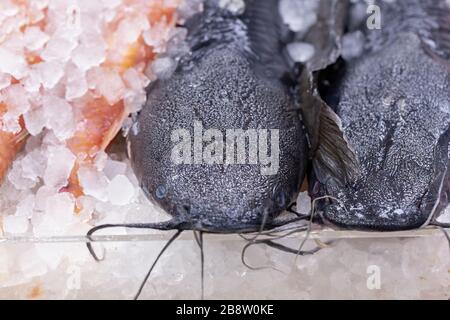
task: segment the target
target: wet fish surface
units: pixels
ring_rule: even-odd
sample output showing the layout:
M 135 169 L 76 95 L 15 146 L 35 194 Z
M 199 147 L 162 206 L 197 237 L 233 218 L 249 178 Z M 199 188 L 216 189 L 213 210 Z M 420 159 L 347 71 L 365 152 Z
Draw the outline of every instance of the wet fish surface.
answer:
M 187 22 L 189 44 L 192 54 L 182 59 L 174 75 L 168 79 L 159 80 L 148 89 L 148 101 L 138 116 L 134 127 L 129 136 L 130 155 L 133 167 L 142 187 L 149 197 L 173 217 L 171 221 L 158 227 L 164 229 L 193 230 L 212 232 L 251 232 L 259 230 L 263 224 L 267 227 L 274 226 L 276 218 L 288 205 L 298 191 L 307 167 L 307 144 L 300 117 L 295 110 L 295 102 L 290 90 L 293 81 L 290 68 L 284 57 L 279 31 L 281 22 L 278 12 L 278 0 L 256 1 L 247 0 L 244 14 L 235 14 L 218 6 L 215 1 L 207 1 L 204 11 Z M 273 174 L 261 174 L 261 164 L 241 164 L 227 165 L 225 154 L 217 164 L 201 163 L 201 151 L 193 147 L 193 153 L 200 152 L 200 159 L 193 155 L 190 163 L 177 164 L 171 159 L 174 143 L 171 138 L 174 131 L 186 129 L 193 137 L 195 124 L 206 130 L 213 129 L 225 134 L 227 129 L 257 130 L 268 130 L 270 143 L 268 150 L 259 150 L 259 154 L 273 152 L 276 142 L 272 130 L 279 130 L 279 151 L 278 170 Z M 249 151 L 249 144 L 245 144 L 246 155 Z M 222 148 L 221 141 L 215 141 L 218 145 Z M 200 147 L 206 147 L 205 141 Z
M 316 163 L 315 172 L 314 197 L 329 196 L 328 200 L 321 201 L 322 218 L 326 223 L 347 228 L 378 230 L 397 230 L 417 228 L 434 222 L 447 204 L 450 187 L 449 159 L 450 123 L 450 32 L 450 10 L 446 1 L 439 0 L 427 1 L 412 0 L 391 2 L 383 1 L 374 2 L 381 8 L 381 30 L 368 30 L 364 21 L 359 28 L 365 36 L 365 50 L 360 57 L 336 65 L 325 72 L 321 94 L 341 120 L 341 128 L 350 148 L 357 159 L 358 175 L 345 182 L 329 172 L 326 163 Z

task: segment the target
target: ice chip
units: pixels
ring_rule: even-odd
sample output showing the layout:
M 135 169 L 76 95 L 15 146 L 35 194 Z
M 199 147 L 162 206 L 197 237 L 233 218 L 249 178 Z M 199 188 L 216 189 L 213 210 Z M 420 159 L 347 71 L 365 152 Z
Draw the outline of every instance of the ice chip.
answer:
M 40 90 L 41 84 L 41 77 L 36 67 L 32 67 L 29 72 L 26 78 L 25 78 L 20 82 L 23 84 L 26 91 L 31 93 L 33 92 L 37 92 Z
M 102 201 L 106 201 L 107 199 L 106 189 L 108 185 L 108 181 L 106 177 L 94 167 L 84 166 L 79 169 L 78 174 L 79 181 L 85 195 L 91 196 L 97 199 Z
M 61 235 L 67 232 L 77 221 L 75 213 L 75 199 L 70 193 L 56 193 L 45 198 L 45 208 L 44 213 L 41 214 L 33 220 L 34 228 L 34 234 L 37 236 L 42 236 Z
M 46 201 L 47 198 L 57 193 L 53 188 L 46 186 L 41 186 L 36 193 L 35 202 L 35 209 L 41 211 L 45 211 Z
M 75 163 L 76 158 L 74 154 L 68 149 L 64 146 L 49 146 L 47 151 L 48 161 L 46 169 L 44 175 L 44 181 L 46 185 L 58 190 L 66 186 L 68 182 L 68 179 Z
M 39 27 L 33 27 L 35 26 L 31 27 L 28 27 L 25 31 L 24 36 L 25 46 L 28 50 L 33 51 L 35 51 L 41 49 L 47 43 L 50 38 L 47 34 L 41 31 Z
M 35 196 L 32 194 L 26 197 L 22 200 L 20 202 L 17 206 L 15 214 L 15 216 L 25 217 L 28 219 L 32 217 L 34 208 L 35 206 Z
M 319 1 L 315 0 L 280 0 L 279 5 L 279 10 L 285 24 L 287 24 L 292 31 L 297 32 L 304 33 L 309 30 L 309 28 L 315 24 L 317 20 L 317 12 Z
M 120 23 L 116 32 L 118 39 L 125 44 L 135 43 L 143 31 L 148 30 L 150 26 L 147 19 L 141 15 L 137 15 L 134 17 L 130 17 L 123 19 Z
M 297 62 L 304 63 L 311 59 L 313 57 L 315 50 L 313 46 L 311 44 L 302 42 L 294 42 L 287 45 L 287 50 L 290 56 L 294 62 Z
M 171 77 L 177 66 L 177 65 L 176 61 L 169 57 L 163 57 L 155 60 L 151 66 L 154 75 L 158 78 L 163 79 L 167 79 Z
M 71 39 L 67 39 L 66 37 L 58 36 L 53 36 L 47 43 L 41 55 L 42 58 L 46 61 L 55 61 L 66 62 L 70 59 L 72 51 L 76 48 L 76 42 Z
M 125 83 L 130 89 L 139 91 L 146 87 L 149 83 L 150 82 L 148 78 L 140 73 L 134 68 L 129 68 L 124 72 L 123 77 Z
M 45 116 L 41 108 L 36 108 L 38 109 L 32 109 L 27 112 L 24 116 L 24 118 L 25 126 L 29 134 L 36 136 L 41 133 L 46 124 L 46 121 Z
M 89 33 L 84 36 L 81 43 L 74 51 L 72 55 L 72 60 L 74 63 L 80 70 L 85 71 L 89 70 L 90 68 L 98 66 L 105 61 L 106 57 L 106 46 L 103 39 L 100 34 L 93 33 Z
M 56 84 L 60 81 L 64 74 L 64 64 L 57 61 L 51 61 L 49 62 L 44 62 L 40 63 L 35 66 L 36 70 L 38 73 L 40 81 L 45 89 L 50 89 L 54 88 Z
M 145 89 L 142 89 L 138 91 L 128 91 L 125 95 L 124 103 L 126 108 L 129 112 L 134 113 L 139 112 L 145 104 L 147 98 L 146 94 Z
M 6 73 L 11 75 L 17 79 L 22 79 L 26 74 L 28 69 L 27 64 L 23 55 L 10 51 L 0 46 L 0 72 Z
M 31 107 L 26 90 L 24 88 L 21 84 L 14 84 L 3 90 L 3 94 L 0 95 L 0 101 L 4 101 L 8 107 L 8 112 L 4 115 L 3 119 L 15 119 L 28 111 Z
M 82 196 L 77 199 L 77 205 L 81 210 L 79 213 L 79 217 L 84 220 L 88 221 L 91 219 L 95 209 L 96 199 L 92 197 L 88 196 Z
M 245 9 L 245 4 L 243 0 L 220 0 L 219 3 L 220 7 L 224 8 L 232 12 L 232 13 L 239 14 L 243 13 Z
M 127 177 L 123 175 L 117 175 L 110 183 L 107 190 L 108 198 L 110 202 L 114 205 L 122 206 L 130 203 L 133 198 L 135 194 L 135 187 L 131 183 Z
M 25 190 L 33 188 L 36 184 L 36 181 L 27 178 L 23 176 L 23 168 L 21 159 L 16 159 L 13 163 L 12 167 L 8 174 L 8 179 L 13 185 L 17 190 Z
M 88 86 L 85 74 L 84 72 L 76 67 L 67 67 L 67 78 L 66 91 L 65 96 L 68 101 L 72 101 L 74 99 L 79 98 L 86 94 L 88 90 Z
M 75 199 L 71 194 L 67 193 L 58 193 L 51 196 L 46 199 L 45 213 L 55 218 L 63 224 L 65 224 L 73 222 L 75 205 Z
M 302 192 L 298 194 L 296 208 L 297 212 L 303 215 L 309 215 L 311 212 L 311 199 L 307 192 Z
M 106 99 L 111 106 L 118 102 L 124 97 L 125 91 L 125 85 L 122 80 L 120 76 L 117 72 L 112 70 L 108 70 L 101 68 L 99 73 L 97 74 L 97 78 L 95 79 L 96 87 L 97 92 L 106 98 Z
M 437 219 L 437 222 L 445 224 L 445 223 L 448 224 L 450 223 L 450 204 L 442 213 Z
M 342 42 L 342 57 L 346 60 L 348 60 L 356 58 L 360 56 L 363 52 L 364 48 L 365 38 L 364 34 L 360 31 L 356 31 L 356 32 L 349 33 L 345 35 L 344 36 Z
M 127 168 L 127 167 L 126 163 L 120 161 L 116 161 L 111 159 L 108 159 L 105 166 L 104 171 L 105 174 L 109 180 L 113 180 L 116 176 L 121 175 L 125 175 Z
M 33 181 L 38 182 L 42 176 L 43 177 L 47 162 L 47 157 L 40 149 L 36 149 L 26 154 L 22 161 L 22 176 Z
M 44 114 L 47 121 L 46 126 L 48 129 L 52 129 L 55 135 L 59 140 L 63 141 L 71 137 L 75 130 L 75 122 L 72 107 L 70 104 L 63 99 L 53 96 L 44 96 L 43 101 Z

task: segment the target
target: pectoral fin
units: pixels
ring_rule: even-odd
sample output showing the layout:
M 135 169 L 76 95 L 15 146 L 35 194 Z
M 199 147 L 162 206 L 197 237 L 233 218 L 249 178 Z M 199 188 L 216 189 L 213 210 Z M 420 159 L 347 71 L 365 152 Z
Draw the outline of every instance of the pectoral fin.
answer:
M 301 83 L 302 88 L 307 88 L 303 91 L 301 105 L 304 123 L 307 129 L 309 138 L 314 171 L 319 181 L 324 182 L 331 178 L 341 184 L 348 184 L 357 179 L 360 171 L 357 157 L 346 138 L 339 118 L 333 110 L 320 98 L 313 85 L 314 81 L 305 71 L 302 76 Z

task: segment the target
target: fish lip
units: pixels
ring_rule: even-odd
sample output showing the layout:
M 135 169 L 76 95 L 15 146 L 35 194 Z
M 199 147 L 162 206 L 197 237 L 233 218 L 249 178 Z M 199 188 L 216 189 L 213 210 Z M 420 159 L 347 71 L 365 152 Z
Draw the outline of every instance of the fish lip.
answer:
M 422 227 L 426 221 L 429 215 L 422 210 L 418 209 L 414 209 L 404 210 L 404 219 L 396 218 L 394 216 L 386 218 L 380 216 L 379 211 L 375 211 L 372 209 L 368 209 L 346 210 L 347 214 L 344 216 L 336 214 L 336 204 L 326 205 L 322 213 L 322 218 L 325 224 L 342 228 L 366 231 L 397 231 L 417 229 Z M 361 215 L 359 219 L 354 219 L 357 213 Z M 393 210 L 389 212 L 392 214 Z M 382 208 L 380 206 L 376 208 Z
M 232 211 L 217 207 L 207 207 L 199 208 L 188 201 L 172 201 L 169 197 L 165 199 L 155 199 L 155 196 L 148 199 L 155 205 L 172 217 L 177 230 L 194 231 L 201 231 L 206 233 L 227 234 L 251 233 L 272 229 L 280 225 L 273 221 L 284 211 L 284 208 L 266 207 L 262 206 L 244 211 Z M 267 213 L 266 223 L 261 222 L 264 220 L 265 210 Z
M 198 231 L 207 233 L 212 234 L 245 234 L 258 232 L 272 229 L 277 226 L 270 221 L 263 225 L 262 223 L 247 223 L 233 222 L 228 224 L 216 223 L 206 220 L 199 220 L 195 221 L 191 220 L 192 221 L 177 222 L 177 229 L 187 231 Z M 174 218 L 175 220 L 179 220 L 179 218 Z

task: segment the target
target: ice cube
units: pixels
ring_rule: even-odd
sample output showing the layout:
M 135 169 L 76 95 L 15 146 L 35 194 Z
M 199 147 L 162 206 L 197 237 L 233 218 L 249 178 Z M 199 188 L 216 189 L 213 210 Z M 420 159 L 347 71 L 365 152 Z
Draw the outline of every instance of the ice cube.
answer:
M 52 61 L 48 62 L 43 62 L 35 65 L 36 70 L 39 76 L 40 81 L 45 89 L 50 89 L 54 88 L 56 84 L 60 81 L 64 74 L 64 64 L 57 61 Z
M 59 35 L 51 38 L 47 43 L 41 55 L 42 59 L 46 61 L 55 61 L 66 62 L 70 59 L 72 51 L 74 50 L 77 44 L 74 40 Z
M 196 13 L 201 11 L 203 7 L 203 0 L 191 0 L 187 1 L 182 1 L 177 7 L 177 12 L 180 16 L 181 20 L 184 21 L 189 18 Z
M 295 62 L 305 63 L 313 57 L 315 51 L 314 46 L 308 43 L 300 42 L 294 42 L 287 45 L 287 50 L 290 56 L 293 60 Z
M 145 89 L 140 89 L 142 90 L 134 91 L 129 91 L 125 94 L 124 103 L 126 108 L 129 112 L 134 113 L 139 112 L 145 104 L 147 98 L 146 94 Z
M 77 205 L 81 210 L 78 215 L 81 219 L 85 221 L 89 221 L 92 217 L 92 215 L 94 212 L 96 203 L 96 199 L 92 197 L 88 196 L 82 196 L 78 198 L 77 199 Z
M 41 77 L 36 67 L 32 67 L 29 72 L 26 78 L 25 78 L 20 82 L 23 84 L 26 91 L 31 93 L 33 92 L 37 92 L 40 90 L 41 84 Z
M 67 234 L 67 231 L 74 225 L 78 223 L 75 213 L 75 200 L 74 196 L 68 193 L 57 193 L 44 198 L 45 204 L 44 212 L 36 214 L 32 219 L 34 228 L 33 229 L 35 236 L 50 236 Z
M 123 77 L 123 79 L 125 83 L 130 89 L 135 90 L 141 90 L 148 85 L 150 81 L 149 80 L 146 76 L 140 73 L 134 68 L 129 68 L 124 72 Z
M 317 12 L 319 1 L 315 0 L 280 0 L 279 5 L 279 10 L 285 24 L 289 26 L 292 31 L 297 32 L 304 33 L 309 30 L 310 27 L 316 23 L 317 19 Z
M 69 193 L 57 193 L 57 194 L 50 196 L 46 199 L 45 212 L 47 214 L 58 220 L 62 225 L 74 222 L 75 198 Z
M 35 202 L 35 209 L 41 211 L 45 211 L 46 201 L 47 198 L 57 193 L 58 190 L 56 190 L 53 188 L 46 186 L 41 186 L 36 193 Z
M 11 75 L 17 79 L 22 79 L 26 74 L 28 70 L 26 61 L 23 55 L 7 50 L 6 48 L 0 47 L 0 72 L 6 73 Z
M 157 23 L 159 24 L 152 25 L 152 27 L 144 32 L 143 35 L 144 40 L 147 45 L 152 47 L 155 53 L 160 53 L 164 52 L 166 48 L 167 42 L 170 38 L 170 31 L 165 24 L 161 23 Z
M 43 108 L 35 108 L 37 109 L 32 109 L 27 112 L 24 116 L 24 118 L 25 126 L 27 130 L 31 135 L 36 136 L 41 133 L 46 124 L 46 121 L 44 113 L 42 109 Z
M 106 189 L 108 185 L 108 181 L 106 177 L 94 167 L 84 166 L 79 169 L 78 174 L 79 181 L 85 195 L 91 196 L 97 199 L 102 201 L 106 201 L 107 199 Z
M 110 202 L 114 205 L 122 206 L 129 204 L 132 200 L 135 194 L 135 187 L 131 183 L 127 177 L 123 175 L 117 175 L 110 183 L 107 190 L 108 198 Z
M 127 168 L 127 164 L 121 161 L 117 161 L 110 159 L 108 159 L 105 166 L 104 171 L 105 174 L 109 180 L 113 180 L 116 176 L 121 175 L 125 175 Z
M 148 30 L 150 27 L 148 20 L 142 15 L 136 15 L 133 17 L 128 17 L 122 20 L 119 25 L 117 31 L 116 30 L 117 39 L 119 39 L 121 43 L 126 44 L 132 43 L 136 42 L 139 36 L 141 35 L 142 31 Z
M 2 122 L 0 124 L 0 130 L 2 130 L 8 132 L 17 134 L 21 132 L 22 128 L 19 122 L 19 118 L 15 117 L 12 117 L 10 114 L 6 113 L 7 114 L 4 114 L 2 118 Z
M 87 33 L 89 34 L 83 35 L 81 43 L 74 51 L 72 55 L 72 60 L 77 67 L 82 71 L 86 71 L 94 67 L 98 66 L 105 61 L 106 55 L 106 46 L 102 36 L 98 34 L 94 33 Z
M 176 61 L 169 57 L 163 57 L 157 59 L 152 63 L 151 68 L 154 75 L 159 79 L 169 79 L 176 69 L 177 65 Z
M 29 220 L 26 216 L 22 216 L 10 215 L 3 218 L 3 229 L 5 233 L 14 234 L 22 234 L 27 232 L 30 224 L 29 225 Z
M 0 97 L 0 101 L 3 100 L 8 106 L 8 110 L 6 114 L 5 114 L 3 118 L 6 122 L 7 119 L 14 119 L 27 112 L 31 107 L 26 90 L 24 88 L 21 84 L 14 84 L 5 89 Z
M 39 27 L 37 27 L 31 26 L 33 27 L 28 27 L 25 31 L 24 36 L 25 46 L 28 50 L 33 51 L 41 49 L 48 42 L 50 38 L 47 34 L 41 31 Z
M 47 167 L 44 174 L 44 181 L 46 185 L 58 190 L 66 186 L 70 175 L 72 170 L 75 163 L 76 158 L 74 154 L 68 149 L 64 146 L 49 146 L 47 152 L 48 160 Z
M 240 14 L 244 12 L 245 8 L 245 4 L 243 0 L 220 0 L 219 3 L 220 7 L 224 8 L 236 14 Z
M 67 77 L 66 92 L 65 96 L 68 101 L 81 97 L 86 94 L 88 90 L 88 86 L 85 74 L 83 71 L 74 66 L 69 66 L 66 71 Z
M 350 60 L 359 57 L 363 52 L 364 48 L 365 38 L 364 34 L 360 31 L 356 31 L 356 32 L 349 33 L 345 35 L 344 36 L 342 42 L 342 57 L 346 60 Z
M 102 151 L 99 151 L 96 155 L 94 160 L 94 164 L 95 168 L 99 171 L 103 171 L 108 160 L 108 156 L 106 152 Z
M 125 93 L 125 85 L 122 80 L 120 76 L 117 71 L 111 70 L 107 70 L 99 67 L 99 72 L 96 76 L 95 83 L 97 92 L 106 98 L 106 99 L 110 105 L 114 105 L 116 103 L 121 99 L 122 99 Z
M 309 215 L 311 212 L 311 199 L 307 192 L 300 192 L 297 198 L 296 211 L 301 214 L 304 215 Z
M 436 220 L 440 223 L 450 223 L 450 206 L 447 206 L 447 207 Z
M 32 217 L 34 208 L 35 206 L 35 197 L 32 193 L 20 201 L 20 202 L 17 206 L 15 214 L 15 216 L 25 217 L 25 218 L 29 219 Z
M 47 120 L 46 126 L 48 129 L 52 129 L 55 135 L 59 140 L 63 141 L 71 137 L 75 130 L 75 122 L 73 113 L 71 105 L 63 99 L 53 96 L 44 96 L 43 101 L 44 115 Z
M 22 173 L 23 177 L 29 179 L 33 181 L 38 182 L 41 177 L 43 177 L 44 173 L 46 167 L 47 159 L 46 155 L 41 152 L 42 151 L 38 149 L 30 152 L 26 154 L 22 161 Z
M 16 159 L 13 163 L 12 167 L 8 174 L 8 179 L 14 186 L 17 190 L 25 190 L 33 188 L 36 184 L 36 181 L 26 178 L 23 175 L 23 170 L 22 163 L 21 159 Z

